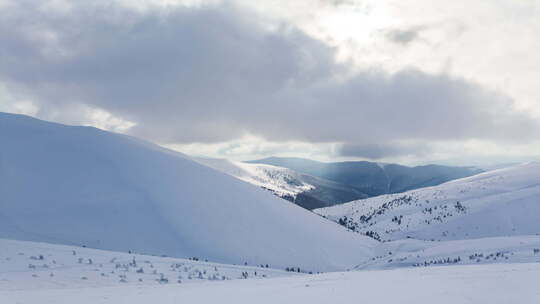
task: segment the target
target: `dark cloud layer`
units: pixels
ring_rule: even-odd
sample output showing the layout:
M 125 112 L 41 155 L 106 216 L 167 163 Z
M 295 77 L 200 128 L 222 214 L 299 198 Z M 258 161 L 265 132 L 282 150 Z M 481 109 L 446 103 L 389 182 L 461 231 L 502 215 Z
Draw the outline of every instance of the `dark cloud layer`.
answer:
M 407 44 L 417 39 L 419 35 L 418 31 L 416 30 L 411 29 L 407 30 L 393 29 L 386 32 L 386 37 L 391 41 L 397 43 L 406 45 Z
M 369 144 L 351 144 L 347 143 L 342 145 L 337 152 L 337 156 L 347 157 L 364 158 L 376 160 L 387 158 L 407 156 L 424 156 L 430 153 L 431 149 L 428 145 L 413 143 L 415 144 L 393 143 Z
M 383 143 L 404 140 L 434 140 L 479 139 L 500 140 L 527 139 L 538 134 L 536 122 L 524 114 L 513 111 L 509 99 L 463 80 L 441 75 L 430 75 L 414 70 L 406 70 L 393 74 L 377 70 L 352 71 L 348 66 L 334 63 L 334 50 L 288 25 L 281 25 L 270 31 L 254 21 L 256 17 L 238 8 L 229 6 L 163 9 L 137 11 L 114 4 L 104 5 L 77 4 L 71 12 L 45 11 L 37 9 L 34 1 L 16 1 L 10 6 L 0 9 L 0 80 L 10 89 L 29 96 L 41 106 L 41 116 L 46 117 L 49 110 L 59 111 L 68 105 L 82 104 L 103 109 L 138 124 L 129 131 L 135 135 L 165 143 L 216 142 L 231 140 L 248 133 L 276 141 L 297 140 L 310 142 Z M 356 148 L 357 152 L 347 149 L 345 154 L 356 154 L 376 158 L 387 155 L 390 149 Z M 415 38 L 416 34 L 401 34 L 393 37 L 405 43 Z M 387 156 L 400 153 L 399 149 Z
M 441 25 L 419 25 L 410 27 L 402 28 L 389 28 L 381 31 L 387 40 L 393 43 L 404 45 L 407 45 L 413 42 L 421 39 L 420 35 L 422 31 L 428 30 Z

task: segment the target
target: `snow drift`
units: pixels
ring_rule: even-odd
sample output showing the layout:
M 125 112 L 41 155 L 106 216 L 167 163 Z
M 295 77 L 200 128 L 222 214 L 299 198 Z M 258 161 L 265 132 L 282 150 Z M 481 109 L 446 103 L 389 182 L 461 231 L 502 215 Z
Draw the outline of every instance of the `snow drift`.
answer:
M 85 246 L 104 249 L 168 255 L 178 257 L 197 257 L 219 262 L 232 263 L 269 264 L 273 267 L 299 267 L 306 270 L 323 270 L 344 269 L 360 263 L 371 255 L 373 240 L 354 233 L 256 187 L 199 164 L 180 154 L 134 138 L 89 127 L 74 127 L 46 122 L 20 115 L 0 113 L 0 237 Z

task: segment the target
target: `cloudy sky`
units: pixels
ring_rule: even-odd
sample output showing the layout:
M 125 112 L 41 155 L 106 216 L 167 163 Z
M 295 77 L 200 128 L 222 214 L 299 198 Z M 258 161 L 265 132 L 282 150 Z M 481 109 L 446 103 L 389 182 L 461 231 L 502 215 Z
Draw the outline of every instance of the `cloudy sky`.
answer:
M 413 164 L 432 162 L 458 164 L 484 164 L 538 159 L 540 149 L 540 0 L 441 1 L 425 0 L 304 0 L 286 1 L 107 0 L 85 1 L 49 0 L 0 0 L 0 111 L 28 114 L 43 119 L 71 124 L 90 125 L 143 138 L 189 154 L 245 160 L 275 155 L 307 157 L 322 160 L 362 159 Z

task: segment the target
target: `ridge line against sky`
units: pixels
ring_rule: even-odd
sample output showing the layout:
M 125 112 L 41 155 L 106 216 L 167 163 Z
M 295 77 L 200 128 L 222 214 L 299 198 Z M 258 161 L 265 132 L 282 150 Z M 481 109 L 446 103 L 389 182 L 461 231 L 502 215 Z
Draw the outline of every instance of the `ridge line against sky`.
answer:
M 540 54 L 540 1 L 491 1 L 487 2 L 414 0 L 354 1 L 192 1 L 99 0 L 91 3 L 56 0 L 0 0 L 0 111 L 28 114 L 40 118 L 64 123 L 89 125 L 137 136 L 189 154 L 246 160 L 274 155 L 307 157 L 322 160 L 363 159 L 411 164 L 434 162 L 466 165 L 538 159 L 540 127 Z

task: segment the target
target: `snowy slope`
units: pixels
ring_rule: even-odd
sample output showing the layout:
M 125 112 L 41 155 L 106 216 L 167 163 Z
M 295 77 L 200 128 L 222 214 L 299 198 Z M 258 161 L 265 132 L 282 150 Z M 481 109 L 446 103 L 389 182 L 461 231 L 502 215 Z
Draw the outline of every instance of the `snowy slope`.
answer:
M 534 235 L 540 233 L 540 163 L 529 163 L 487 172 L 479 175 L 449 182 L 438 186 L 415 190 L 399 194 L 387 195 L 356 201 L 333 207 L 314 210 L 319 214 L 340 223 L 358 232 L 371 235 L 382 240 L 397 240 L 409 237 L 427 240 L 453 240 L 518 235 Z
M 239 162 L 224 159 L 206 158 L 192 158 L 196 161 L 217 170 L 235 177 L 239 179 L 270 191 L 280 197 L 291 201 L 300 206 L 310 210 L 312 209 L 331 206 L 356 199 L 368 197 L 367 195 L 351 186 L 341 184 L 320 178 L 300 173 L 290 169 L 271 165 Z
M 154 286 L 158 284 L 188 284 L 240 279 L 262 279 L 276 277 L 299 275 L 298 273 L 268 268 L 264 265 L 254 266 L 219 264 L 200 261 L 108 251 L 71 246 L 32 242 L 0 239 L 0 289 L 38 289 L 88 287 L 102 287 L 126 285 L 145 286 Z
M 292 170 L 276 166 L 251 164 L 223 159 L 201 158 L 194 158 L 195 161 L 238 178 L 244 181 L 271 191 L 281 197 L 287 196 L 294 197 L 300 193 L 314 189 L 314 185 L 307 183 L 302 180 L 301 175 Z
M 356 270 L 371 269 L 379 269 L 411 267 L 423 267 L 457 265 L 515 263 L 540 263 L 540 236 L 534 235 L 530 236 L 516 236 L 458 240 L 436 242 L 408 239 L 382 243 L 376 249 L 376 254 L 371 261 L 355 266 Z
M 73 127 L 50 123 L 19 115 L 0 114 L 0 237 L 65 244 L 84 245 L 95 248 L 123 251 L 133 250 L 141 253 L 164 254 L 176 257 L 200 257 L 214 262 L 261 264 L 282 268 L 293 266 L 308 270 L 344 269 L 359 263 L 371 254 L 372 240 L 350 232 L 337 225 L 273 195 L 268 192 L 201 165 L 178 153 L 129 137 L 86 127 Z
M 0 303 L 12 304 L 19 303 L 31 304 L 46 303 L 65 304 L 127 303 L 131 304 L 146 303 L 174 304 L 179 303 L 326 303 L 343 302 L 432 304 L 430 303 L 536 303 L 540 301 L 537 279 L 540 274 L 540 263 L 512 263 L 466 266 L 429 267 L 403 269 L 339 272 L 309 275 L 251 266 L 236 266 L 97 250 L 77 247 L 5 240 L 0 240 Z

